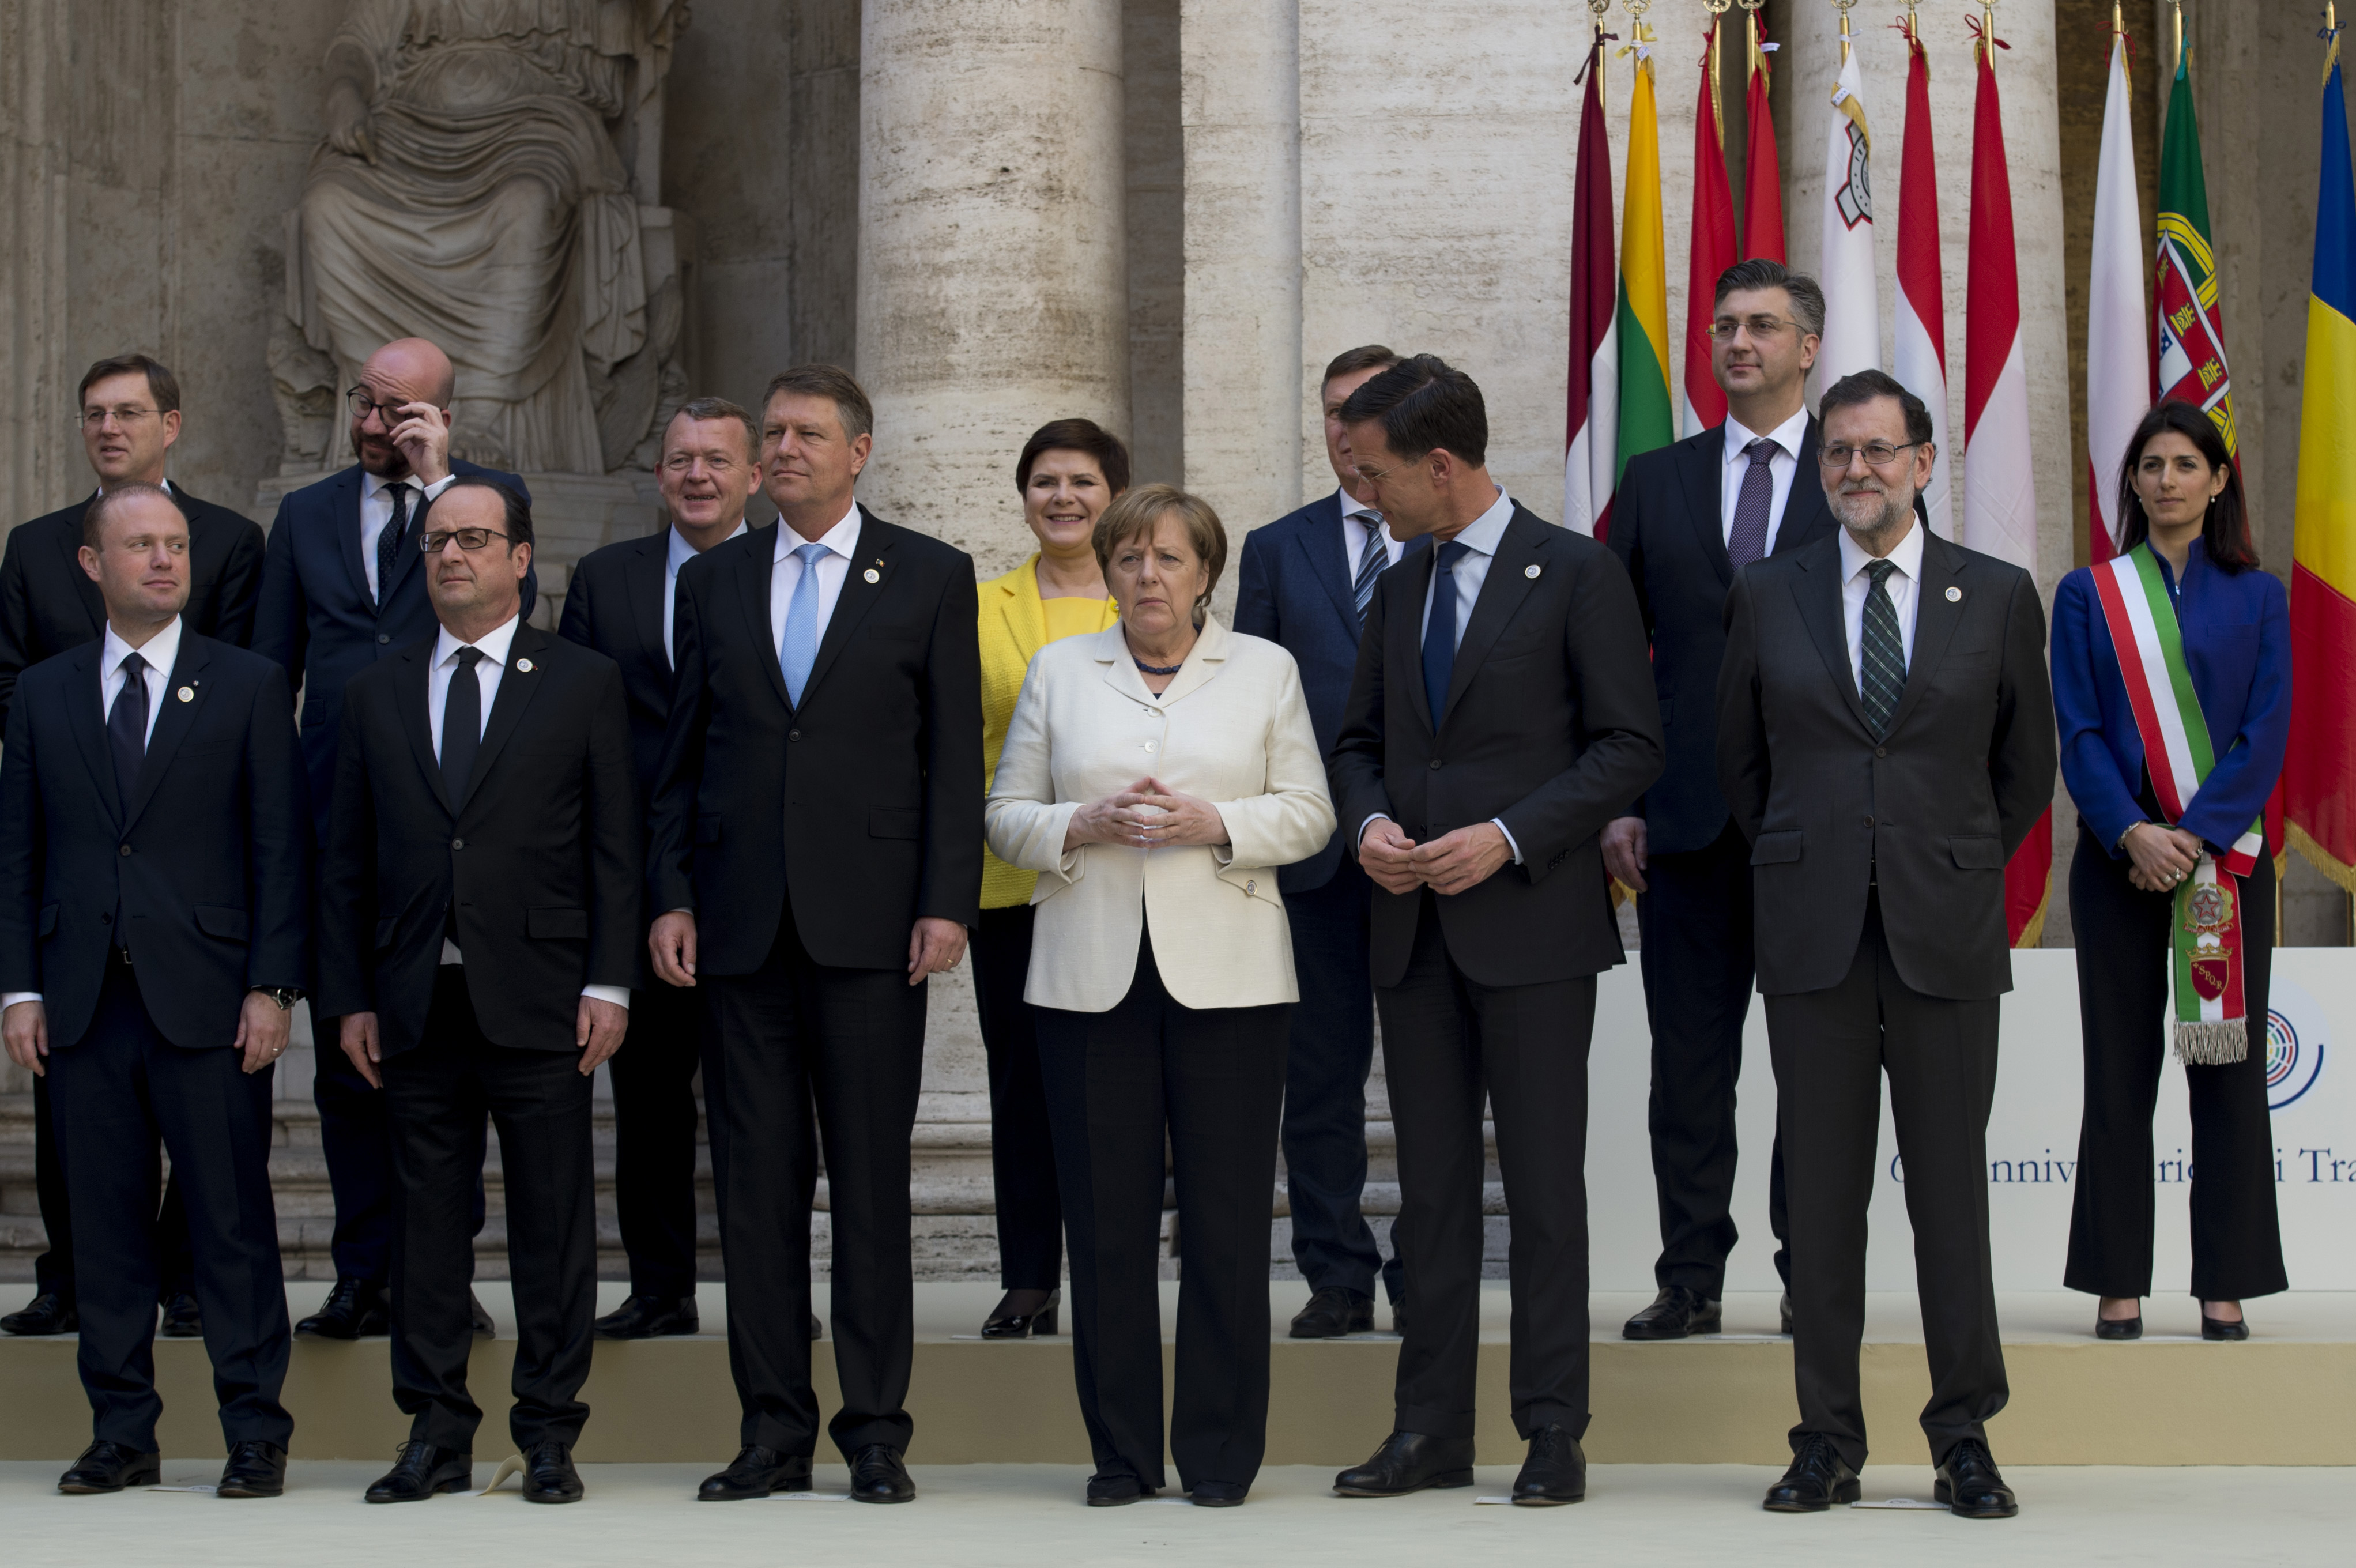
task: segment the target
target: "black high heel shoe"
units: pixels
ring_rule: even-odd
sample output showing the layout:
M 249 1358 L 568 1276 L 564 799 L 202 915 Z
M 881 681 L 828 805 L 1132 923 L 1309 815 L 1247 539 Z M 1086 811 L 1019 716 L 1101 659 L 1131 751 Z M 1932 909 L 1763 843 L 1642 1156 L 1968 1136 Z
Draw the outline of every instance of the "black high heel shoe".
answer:
M 2246 1319 L 2229 1321 L 2211 1317 L 2204 1313 L 2202 1316 L 2201 1336 L 2204 1340 L 2235 1342 L 2247 1340 L 2250 1335 Z
M 2096 1337 L 2101 1340 L 2125 1341 L 2140 1339 L 2143 1333 L 2143 1319 L 2139 1313 L 2135 1316 L 2118 1319 L 2105 1319 L 2098 1316 L 2095 1331 Z
M 1004 1299 L 981 1327 L 981 1337 L 985 1339 L 1003 1339 L 1055 1335 L 1058 1331 L 1061 1292 L 1057 1289 L 1049 1291 L 1043 1304 L 1029 1313 L 1009 1313 Z M 1008 1292 L 1010 1300 L 1014 1293 Z

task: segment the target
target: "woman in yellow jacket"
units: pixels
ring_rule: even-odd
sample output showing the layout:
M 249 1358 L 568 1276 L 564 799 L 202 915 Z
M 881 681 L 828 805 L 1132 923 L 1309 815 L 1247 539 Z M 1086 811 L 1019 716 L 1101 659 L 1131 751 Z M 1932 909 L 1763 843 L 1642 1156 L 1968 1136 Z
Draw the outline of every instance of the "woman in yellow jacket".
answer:
M 985 852 L 980 921 L 971 941 L 977 1004 L 990 1071 L 994 1188 L 1004 1297 L 981 1328 L 986 1339 L 1056 1333 L 1062 1268 L 1062 1217 L 1032 1010 L 1023 997 L 1031 959 L 1035 873 L 1019 870 Z M 980 585 L 979 616 L 986 772 L 993 779 L 1030 660 L 1047 643 L 1119 624 L 1091 540 L 1098 518 L 1130 482 L 1130 457 L 1122 443 L 1090 420 L 1054 421 L 1035 432 L 1023 447 L 1015 473 L 1026 520 L 1041 548 L 1015 570 Z

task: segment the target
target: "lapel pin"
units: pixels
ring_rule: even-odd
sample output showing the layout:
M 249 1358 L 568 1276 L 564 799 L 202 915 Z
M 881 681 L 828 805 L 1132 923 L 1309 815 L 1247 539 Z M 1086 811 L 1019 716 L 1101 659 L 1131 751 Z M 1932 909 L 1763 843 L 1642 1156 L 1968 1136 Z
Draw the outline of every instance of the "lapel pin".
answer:
M 524 658 L 518 660 L 516 666 L 519 672 L 528 673 L 532 671 L 535 667 L 533 661 L 528 658 Z
M 1949 603 L 1959 603 L 1963 596 L 1961 587 L 1950 585 L 1945 591 L 1945 597 Z
M 178 701 L 185 703 L 192 702 L 196 694 L 193 686 L 185 685 L 177 689 L 176 695 Z
M 876 569 L 872 567 L 863 572 L 863 577 L 866 582 L 872 585 L 880 582 L 881 573 Z
M 1535 580 L 1540 576 L 1542 569 L 1538 564 L 1533 564 L 1525 567 L 1525 578 Z

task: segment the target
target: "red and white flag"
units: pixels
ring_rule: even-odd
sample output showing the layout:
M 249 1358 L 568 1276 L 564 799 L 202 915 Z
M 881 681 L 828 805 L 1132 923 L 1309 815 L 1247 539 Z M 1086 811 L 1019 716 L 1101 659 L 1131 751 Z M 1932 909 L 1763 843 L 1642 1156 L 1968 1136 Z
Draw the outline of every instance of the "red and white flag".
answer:
M 1688 288 L 1683 380 L 1685 392 L 1679 434 L 1687 437 L 1722 424 L 1727 413 L 1726 399 L 1713 374 L 1709 328 L 1715 317 L 1715 295 L 1718 277 L 1736 262 L 1736 229 L 1730 186 L 1727 174 L 1717 86 L 1717 38 L 1722 16 L 1713 18 L 1702 57 L 1695 127 L 1693 201 L 1689 249 Z
M 1601 37 L 1600 27 L 1588 61 L 1575 181 L 1569 313 L 1565 521 L 1569 527 L 1601 539 L 1607 537 L 1618 464 L 1618 349 L 1616 314 L 1617 282 L 1610 155 L 1601 93 Z
M 1859 70 L 1854 54 L 1844 39 L 1845 59 L 1832 93 L 1828 120 L 1818 280 L 1826 298 L 1826 318 L 1815 370 L 1820 390 L 1859 370 L 1881 368 L 1877 274 L 1870 170 L 1870 134 L 1861 97 Z
M 1948 408 L 1937 182 L 1928 96 L 1928 65 L 1920 38 L 1908 33 L 1910 55 L 1898 217 L 1892 374 L 1927 405 L 1938 454 L 1922 499 L 1935 531 L 1952 534 L 1954 527 L 1949 473 Z
M 2128 441 L 2150 404 L 2151 365 L 2136 177 L 2131 127 L 2126 34 L 2114 36 L 2098 166 L 2089 280 L 2086 378 L 2090 554 L 2097 564 L 2117 553 L 2121 521 L 2117 514 L 2121 467 Z
M 1770 101 L 1770 67 L 1766 57 L 1779 47 L 1765 41 L 1765 21 L 1761 10 L 1750 11 L 1745 27 L 1748 48 L 1746 103 L 1747 134 L 1746 178 L 1741 252 L 1743 259 L 1763 258 L 1783 263 L 1786 259 L 1779 154 Z

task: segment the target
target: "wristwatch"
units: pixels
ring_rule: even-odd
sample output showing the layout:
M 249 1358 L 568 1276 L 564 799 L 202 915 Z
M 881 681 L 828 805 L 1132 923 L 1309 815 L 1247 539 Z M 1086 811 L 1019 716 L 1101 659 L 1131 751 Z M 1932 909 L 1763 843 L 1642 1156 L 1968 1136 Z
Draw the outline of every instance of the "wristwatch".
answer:
M 302 999 L 304 993 L 300 989 L 286 987 L 254 987 L 255 991 L 270 998 L 283 1011 L 290 1011 L 296 1002 Z

